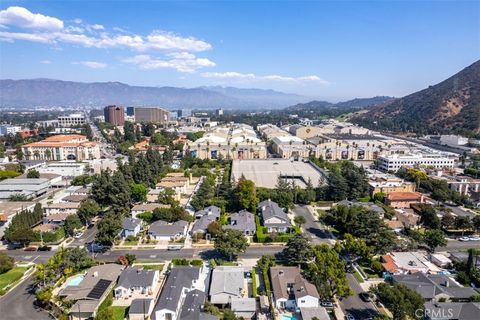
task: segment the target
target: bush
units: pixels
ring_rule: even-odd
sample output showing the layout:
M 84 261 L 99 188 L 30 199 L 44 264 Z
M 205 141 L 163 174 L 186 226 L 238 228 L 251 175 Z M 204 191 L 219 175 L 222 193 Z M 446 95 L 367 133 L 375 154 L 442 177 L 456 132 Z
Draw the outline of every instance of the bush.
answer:
M 174 258 L 176 259 L 172 259 L 172 264 L 175 266 L 187 266 L 189 265 L 189 261 L 187 259 L 183 258 Z
M 376 260 L 373 260 L 371 264 L 371 266 L 372 270 L 376 272 L 376 273 L 380 273 L 383 269 L 383 267 L 380 261 Z
M 65 232 L 63 228 L 58 228 L 58 229 L 52 232 L 34 232 L 34 241 L 35 241 L 39 242 L 43 240 L 43 242 L 48 243 L 53 243 L 57 242 L 61 240 L 65 237 Z
M 11 270 L 14 266 L 14 259 L 13 257 L 9 257 L 5 252 L 0 252 L 0 274 L 6 273 L 7 271 Z
M 203 265 L 203 261 L 199 259 L 193 259 L 195 260 L 191 260 L 190 263 L 191 266 L 201 266 Z

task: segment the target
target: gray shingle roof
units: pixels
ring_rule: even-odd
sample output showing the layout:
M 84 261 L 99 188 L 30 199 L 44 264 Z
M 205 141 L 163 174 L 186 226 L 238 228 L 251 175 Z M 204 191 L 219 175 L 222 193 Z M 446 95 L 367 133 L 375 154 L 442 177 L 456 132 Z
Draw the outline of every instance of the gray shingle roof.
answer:
M 213 270 L 212 275 L 209 294 L 212 296 L 223 293 L 235 296 L 241 297 L 241 293 L 245 286 L 244 279 L 244 271 L 243 267 L 222 266 L 218 266 Z
M 260 210 L 264 224 L 269 225 L 268 223 L 265 224 L 265 221 L 273 217 L 275 217 L 284 221 L 282 224 L 276 223 L 275 226 L 285 226 L 285 225 L 289 226 L 290 224 L 289 218 L 285 212 L 277 203 L 270 200 L 265 200 L 260 203 L 257 208 Z
M 464 303 L 455 302 L 451 303 L 427 302 L 424 309 L 429 310 L 429 315 L 428 319 L 433 320 L 444 320 L 447 315 L 449 319 L 470 320 L 475 320 L 479 319 L 480 309 L 480 303 L 476 303 L 472 302 Z
M 120 275 L 117 287 L 122 287 L 126 288 L 139 287 L 146 288 L 154 285 L 154 281 L 156 270 L 148 270 L 142 269 L 135 267 L 131 267 L 124 269 Z
M 172 310 L 176 310 L 178 304 L 181 296 L 181 294 L 184 288 L 191 288 L 193 280 L 198 280 L 200 273 L 200 268 L 196 267 L 184 266 L 179 266 L 172 269 L 164 285 L 161 293 L 154 310 L 160 310 L 165 309 Z
M 219 208 L 215 206 L 211 206 L 206 208 L 195 213 L 195 216 L 200 218 L 196 220 L 192 229 L 192 233 L 199 232 L 199 231 L 204 232 L 208 231 L 207 230 L 208 225 L 212 222 L 218 220 L 220 217 L 220 208 Z
M 129 314 L 141 314 L 139 315 L 147 314 L 148 316 L 148 312 L 152 303 L 153 303 L 153 299 L 134 299 L 131 304 L 129 308 Z
M 125 217 L 122 223 L 122 229 L 127 230 L 129 230 L 134 231 L 137 226 L 142 224 L 142 220 L 136 218 L 128 217 L 126 219 Z
M 197 290 L 193 290 L 188 292 L 186 296 L 183 304 L 181 313 L 179 319 L 186 320 L 217 320 L 218 318 L 210 314 L 205 313 L 200 311 L 206 299 L 206 295 L 204 292 Z
M 185 231 L 185 228 L 188 224 L 189 223 L 183 220 L 177 221 L 171 224 L 168 223 L 164 221 L 159 220 L 151 224 L 147 233 L 156 236 L 168 236 L 172 237 L 176 235 L 181 234 Z
M 241 212 L 231 214 L 230 217 L 231 224 L 229 225 L 223 226 L 226 227 L 224 228 L 237 230 L 243 232 L 248 231 L 255 232 L 256 228 L 255 222 L 255 218 L 253 214 L 245 210 L 239 211 Z
M 445 275 L 441 275 L 425 274 L 421 272 L 416 272 L 418 273 L 403 275 L 394 275 L 393 278 L 394 281 L 405 285 L 411 289 L 417 292 L 425 299 L 432 299 L 440 294 L 444 294 L 454 299 L 467 299 L 477 293 L 474 289 L 460 286 L 452 279 Z

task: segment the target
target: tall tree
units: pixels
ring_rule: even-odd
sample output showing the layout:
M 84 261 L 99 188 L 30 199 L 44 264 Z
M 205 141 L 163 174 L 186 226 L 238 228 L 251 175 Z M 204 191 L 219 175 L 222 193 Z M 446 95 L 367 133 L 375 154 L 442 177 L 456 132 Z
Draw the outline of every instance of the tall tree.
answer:
M 239 204 L 241 208 L 249 210 L 255 213 L 258 203 L 258 199 L 256 193 L 256 188 L 254 182 L 246 179 L 243 176 L 239 181 L 236 188 L 236 193 Z
M 426 230 L 423 238 L 426 245 L 430 248 L 431 252 L 435 252 L 435 249 L 440 246 L 446 246 L 447 242 L 445 235 L 442 230 L 436 229 L 428 229 L 430 230 Z
M 214 247 L 218 252 L 231 261 L 240 253 L 244 253 L 249 245 L 247 240 L 242 232 L 236 230 L 230 229 L 225 229 L 218 233 L 215 239 Z
M 283 256 L 287 263 L 291 265 L 298 265 L 306 263 L 312 258 L 312 249 L 309 241 L 305 235 L 301 234 L 295 234 L 294 236 L 288 239 L 286 246 L 283 250 Z

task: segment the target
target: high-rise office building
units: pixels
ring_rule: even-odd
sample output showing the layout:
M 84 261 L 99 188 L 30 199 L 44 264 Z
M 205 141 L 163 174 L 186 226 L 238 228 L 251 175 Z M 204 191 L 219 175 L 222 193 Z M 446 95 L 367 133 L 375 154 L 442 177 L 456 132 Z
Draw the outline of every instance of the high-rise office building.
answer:
M 124 125 L 125 119 L 125 114 L 124 109 L 122 106 L 112 105 L 104 108 L 104 112 L 105 122 L 107 122 L 116 126 L 120 126 Z
M 138 122 L 150 122 L 159 123 L 163 124 L 168 122 L 170 117 L 170 111 L 160 108 L 135 107 L 135 112 L 134 110 L 135 117 L 135 121 Z

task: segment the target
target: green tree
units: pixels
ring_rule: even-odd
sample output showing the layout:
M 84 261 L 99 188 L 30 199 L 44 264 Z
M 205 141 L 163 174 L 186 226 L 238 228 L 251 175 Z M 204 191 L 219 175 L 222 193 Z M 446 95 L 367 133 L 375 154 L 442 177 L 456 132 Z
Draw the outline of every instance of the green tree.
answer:
M 451 213 L 446 213 L 442 218 L 441 220 L 441 224 L 444 229 L 448 229 L 454 226 L 455 222 L 455 215 L 454 217 Z
M 458 230 L 462 230 L 462 236 L 463 236 L 465 231 L 468 230 L 470 230 L 472 227 L 472 223 L 469 217 L 467 216 L 458 216 L 455 218 L 455 222 L 454 224 L 456 229 Z
M 77 214 L 79 218 L 83 224 L 88 224 L 92 218 L 96 216 L 100 213 L 101 209 L 97 202 L 95 200 L 87 198 L 87 199 L 83 200 L 80 205 L 78 211 L 77 209 Z
M 34 169 L 29 169 L 31 170 L 28 170 L 27 174 L 27 178 L 32 179 L 36 179 L 40 178 L 40 174 L 39 171 L 38 171 Z
M 330 173 L 328 178 L 327 197 L 335 201 L 338 201 L 347 199 L 348 195 L 348 186 L 347 182 L 343 176 L 339 173 L 335 172 L 331 172 L 333 173 Z
M 214 247 L 218 252 L 231 261 L 240 253 L 244 253 L 249 245 L 247 240 L 244 236 L 242 232 L 236 230 L 230 229 L 224 229 L 219 233 L 215 239 Z
M 371 290 L 378 298 L 392 313 L 394 319 L 402 320 L 411 319 L 418 319 L 418 315 L 423 315 L 424 305 L 424 300 L 421 295 L 402 284 L 396 284 L 392 286 L 385 283 L 380 283 Z
M 256 193 L 256 188 L 254 182 L 246 179 L 243 176 L 239 181 L 236 189 L 236 193 L 239 204 L 241 208 L 249 210 L 252 212 L 255 212 L 258 204 L 258 199 Z
M 148 188 L 143 184 L 141 183 L 132 183 L 129 185 L 131 193 L 131 198 L 133 202 L 145 202 L 147 199 Z
M 472 218 L 472 225 L 475 231 L 480 232 L 480 215 L 476 215 L 476 216 Z
M 217 221 L 213 221 L 208 225 L 207 229 L 209 234 L 210 234 L 214 237 L 216 237 L 222 230 L 222 225 Z
M 82 226 L 82 222 L 77 214 L 74 214 L 67 216 L 64 222 L 64 229 L 67 234 L 68 235 L 72 236 L 76 230 L 80 229 Z
M 2 274 L 10 270 L 14 267 L 14 259 L 13 257 L 9 257 L 5 252 L 0 252 L 0 274 Z
M 306 223 L 306 221 L 305 217 L 301 216 L 295 216 L 294 219 L 294 223 L 300 227 L 302 227 L 300 226 Z
M 430 248 L 431 252 L 435 252 L 435 249 L 440 246 L 446 246 L 447 242 L 445 235 L 442 230 L 434 229 L 428 229 L 430 230 L 426 230 L 423 238 L 426 245 Z
M 322 299 L 330 299 L 335 295 L 342 296 L 342 297 L 350 295 L 352 291 L 349 286 L 346 277 L 345 264 L 341 259 L 338 253 L 332 248 L 325 244 L 313 247 L 314 262 L 308 263 L 304 271 L 305 278 L 313 283 L 316 287 Z
M 368 259 L 371 253 L 370 249 L 367 245 L 364 239 L 358 238 L 353 237 L 352 235 L 348 233 L 344 235 L 344 246 L 345 250 L 354 260 L 358 258 L 361 258 Z
M 307 263 L 312 257 L 312 250 L 310 242 L 306 236 L 302 234 L 296 234 L 288 239 L 286 246 L 283 250 L 283 256 L 287 263 L 291 265 L 297 265 Z
M 108 213 L 98 224 L 98 232 L 96 236 L 96 240 L 102 244 L 111 245 L 119 234 L 121 230 L 122 220 L 118 218 L 116 214 Z
M 125 256 L 126 261 L 127 259 L 128 265 L 132 265 L 136 260 L 136 255 L 134 254 L 127 253 Z
M 171 188 L 165 188 L 164 190 L 159 193 L 158 198 L 159 202 L 163 204 L 174 206 L 178 206 L 179 204 L 180 203 L 176 200 L 175 199 L 176 192 Z
M 91 258 L 88 252 L 85 248 L 73 247 L 75 248 L 69 248 L 65 249 L 62 255 L 61 259 L 61 263 L 63 266 L 63 268 L 70 268 L 73 272 L 77 272 L 91 267 L 95 265 L 95 259 Z

